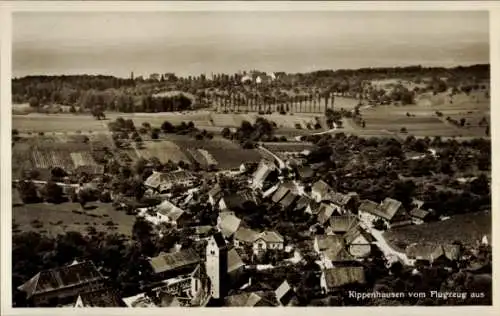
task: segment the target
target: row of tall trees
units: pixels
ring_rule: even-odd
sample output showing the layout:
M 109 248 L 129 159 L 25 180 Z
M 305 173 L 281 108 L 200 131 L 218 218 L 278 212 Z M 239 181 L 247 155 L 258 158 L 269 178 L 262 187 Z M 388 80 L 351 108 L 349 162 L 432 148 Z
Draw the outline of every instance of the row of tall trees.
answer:
M 214 104 L 219 111 L 229 112 L 248 111 L 254 111 L 267 113 L 274 112 L 296 112 L 301 113 L 305 112 L 316 113 L 323 112 L 328 108 L 334 108 L 334 97 L 333 93 L 301 95 L 290 96 L 285 94 L 279 94 L 267 95 L 256 93 L 212 93 L 207 96 L 209 103 Z

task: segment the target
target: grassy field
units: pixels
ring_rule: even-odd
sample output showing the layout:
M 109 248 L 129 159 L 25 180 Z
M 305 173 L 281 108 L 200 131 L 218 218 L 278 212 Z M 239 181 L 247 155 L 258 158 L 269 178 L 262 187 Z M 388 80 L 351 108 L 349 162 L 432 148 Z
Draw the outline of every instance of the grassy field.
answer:
M 385 131 L 398 136 L 412 135 L 422 137 L 426 136 L 459 137 L 485 137 L 485 126 L 478 126 L 480 120 L 484 117 L 489 121 L 490 111 L 490 103 L 488 98 L 482 92 L 476 92 L 469 95 L 459 94 L 451 97 L 443 93 L 435 96 L 431 95 L 420 96 L 415 105 L 399 106 L 394 105 L 386 106 L 379 106 L 366 108 L 361 111 L 362 116 L 366 123 L 365 128 L 352 124 L 346 124 L 346 132 L 352 129 L 354 133 L 361 132 L 361 130 L 376 131 Z M 458 121 L 462 118 L 466 119 L 467 124 L 463 127 L 456 126 L 446 121 L 447 116 Z M 402 128 L 406 129 L 408 133 L 401 133 Z M 442 112 L 441 118 L 437 114 L 437 112 Z
M 398 250 L 403 251 L 410 244 L 419 242 L 426 243 L 451 243 L 455 241 L 459 241 L 465 245 L 474 245 L 486 234 L 491 241 L 491 234 L 492 214 L 489 212 L 479 212 L 468 214 L 456 215 L 447 220 L 419 225 L 408 226 L 389 230 L 384 233 L 384 237 L 391 246 Z
M 134 215 L 128 215 L 123 211 L 115 211 L 111 205 L 98 202 L 92 203 L 86 206 L 88 210 L 82 210 L 79 203 L 69 203 L 55 204 L 39 203 L 13 207 L 12 211 L 13 225 L 13 233 L 29 231 L 34 231 L 52 236 L 71 231 L 77 231 L 83 233 L 87 233 L 87 227 L 93 227 L 98 231 L 115 232 L 130 236 L 135 219 Z M 113 226 L 109 225 L 111 220 L 114 224 Z
M 74 132 L 79 131 L 86 132 L 90 131 L 95 132 L 104 132 L 108 130 L 107 125 L 107 120 L 99 121 L 89 115 L 54 114 L 44 114 L 32 113 L 28 115 L 13 115 L 12 124 L 12 128 L 20 131 L 21 132 L 31 132 L 35 133 L 42 132 Z

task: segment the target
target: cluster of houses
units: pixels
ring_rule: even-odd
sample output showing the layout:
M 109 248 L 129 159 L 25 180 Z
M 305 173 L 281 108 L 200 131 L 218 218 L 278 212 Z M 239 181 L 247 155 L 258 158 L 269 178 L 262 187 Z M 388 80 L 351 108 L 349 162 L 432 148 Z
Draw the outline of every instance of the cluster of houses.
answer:
M 87 261 L 39 273 L 20 287 L 37 306 L 50 305 L 56 297 L 58 303 L 79 307 L 96 306 L 162 306 L 288 306 L 297 304 L 296 288 L 284 278 L 279 287 L 268 290 L 245 290 L 252 287 L 252 269 L 259 269 L 254 258 L 260 258 L 267 253 L 278 253 L 285 257 L 295 256 L 300 250 L 291 241 L 274 229 L 257 229 L 247 224 L 237 211 L 264 202 L 288 212 L 301 212 L 315 219 L 309 230 L 310 242 L 320 272 L 319 287 L 323 295 L 334 295 L 349 285 L 362 285 L 366 283 L 366 272 L 363 263 L 377 247 L 386 255 L 405 256 L 406 263 L 414 266 L 439 264 L 450 265 L 461 258 L 460 245 L 441 245 L 413 244 L 403 253 L 390 249 L 382 238 L 380 226 L 391 228 L 425 223 L 432 211 L 423 209 L 423 204 L 416 201 L 412 210 L 406 210 L 401 202 L 388 197 L 379 203 L 360 199 L 356 192 L 344 193 L 337 192 L 322 179 L 311 183 L 314 173 L 306 168 L 298 168 L 294 175 L 283 176 L 273 161 L 261 161 L 254 172 L 248 176 L 242 172 L 247 182 L 246 188 L 232 192 L 223 189 L 216 183 L 206 192 L 201 192 L 218 216 L 216 226 L 196 226 L 192 238 L 205 244 L 204 256 L 190 248 L 176 247 L 149 259 L 149 266 L 157 282 L 149 286 L 148 294 L 142 293 L 134 297 L 120 298 L 92 263 Z M 174 186 L 183 186 L 185 192 L 181 197 L 167 198 L 158 205 L 141 210 L 138 214 L 155 224 L 167 223 L 175 227 L 184 227 L 191 224 L 191 214 L 182 208 L 191 201 L 198 182 L 196 175 L 185 171 L 166 173 L 155 172 L 145 182 L 146 187 L 162 196 Z M 294 264 L 292 260 L 285 260 L 279 264 Z

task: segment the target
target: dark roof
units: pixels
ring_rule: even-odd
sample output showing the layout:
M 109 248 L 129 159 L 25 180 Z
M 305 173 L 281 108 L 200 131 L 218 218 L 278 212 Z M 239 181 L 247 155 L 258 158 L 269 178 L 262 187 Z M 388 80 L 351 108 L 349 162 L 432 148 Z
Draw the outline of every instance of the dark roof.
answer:
M 217 246 L 217 247 L 222 248 L 226 247 L 227 245 L 222 234 L 223 233 L 217 232 L 219 233 L 216 233 L 211 237 L 215 242 Z
M 281 184 L 275 192 L 272 197 L 272 201 L 275 203 L 279 203 L 282 199 L 284 199 L 287 194 L 291 191 L 288 187 Z
M 41 293 L 49 292 L 59 290 L 70 287 L 83 284 L 89 284 L 95 282 L 101 282 L 105 279 L 97 269 L 92 261 L 85 261 L 83 262 L 69 265 L 48 270 L 45 270 L 38 273 L 24 284 L 18 287 L 19 290 L 25 292 L 28 298 Z
M 79 297 L 84 307 L 125 307 L 127 306 L 116 290 L 109 288 L 105 288 L 99 290 L 80 293 Z
M 409 215 L 414 218 L 422 219 L 422 220 L 426 218 L 430 213 L 429 211 L 417 208 L 415 208 L 410 211 Z
M 303 179 L 309 179 L 313 177 L 315 173 L 313 169 L 309 166 L 302 166 L 298 168 L 298 173 L 300 178 Z
M 300 211 L 304 210 L 310 204 L 312 200 L 311 198 L 305 195 L 302 195 L 297 201 L 296 203 L 295 210 Z
M 287 209 L 293 205 L 299 197 L 299 196 L 291 192 L 289 192 L 285 197 L 284 199 L 283 199 L 279 202 L 282 208 Z
M 293 289 L 286 280 L 278 287 L 275 292 L 276 299 L 283 305 L 285 306 L 290 304 L 293 299 L 297 297 Z
M 240 191 L 242 192 L 226 194 L 222 196 L 222 198 L 225 204 L 227 209 L 231 210 L 244 208 L 245 204 L 246 203 L 251 202 L 256 203 L 256 199 L 252 192 L 251 193 L 247 191 Z
M 333 268 L 324 270 L 324 272 L 327 288 L 333 288 L 340 287 L 345 285 L 357 283 L 360 284 L 364 284 L 366 281 L 365 276 L 365 272 L 363 267 L 337 267 Z
M 201 260 L 197 253 L 192 249 L 186 249 L 188 250 L 183 250 L 173 253 L 162 253 L 158 256 L 152 258 L 148 261 L 153 269 L 154 273 L 160 273 L 174 270 L 194 265 Z
M 331 229 L 332 232 L 337 233 L 343 233 L 347 232 L 354 227 L 356 227 L 359 223 L 357 216 L 350 214 L 348 215 L 334 216 L 330 217 L 330 221 L 329 221 Z

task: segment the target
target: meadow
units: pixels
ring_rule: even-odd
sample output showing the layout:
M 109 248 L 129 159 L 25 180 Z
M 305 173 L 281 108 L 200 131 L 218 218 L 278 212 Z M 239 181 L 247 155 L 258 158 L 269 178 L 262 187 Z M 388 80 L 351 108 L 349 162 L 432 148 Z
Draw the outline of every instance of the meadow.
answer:
M 31 231 L 49 235 L 53 237 L 71 231 L 75 231 L 86 234 L 89 227 L 94 227 L 97 231 L 114 232 L 130 236 L 135 219 L 134 215 L 128 215 L 123 211 L 118 211 L 113 208 L 111 204 L 96 202 L 90 203 L 86 205 L 86 209 L 82 209 L 79 203 L 68 203 L 52 204 L 45 203 L 29 204 L 13 207 L 12 211 L 13 227 L 13 233 Z
M 475 213 L 456 215 L 447 220 L 428 223 L 420 225 L 413 225 L 389 230 L 384 233 L 384 237 L 389 244 L 396 250 L 403 251 L 409 245 L 416 242 L 441 244 L 452 243 L 456 241 L 463 243 L 461 244 L 472 246 L 481 240 L 485 234 L 491 240 L 491 212 L 479 212 Z

